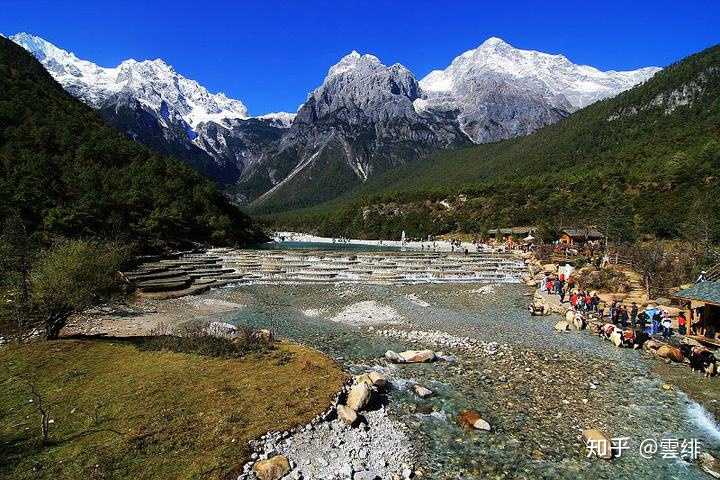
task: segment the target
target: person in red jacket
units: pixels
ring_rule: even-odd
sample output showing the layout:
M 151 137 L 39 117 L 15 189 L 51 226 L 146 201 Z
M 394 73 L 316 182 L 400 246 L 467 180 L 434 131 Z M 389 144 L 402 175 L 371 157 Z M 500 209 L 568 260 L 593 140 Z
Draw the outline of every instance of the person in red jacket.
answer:
M 685 335 L 687 331 L 686 327 L 687 323 L 687 320 L 683 311 L 680 311 L 677 318 L 678 326 L 678 333 L 682 335 Z
M 577 305 L 578 297 L 576 293 L 574 292 L 573 292 L 570 298 L 570 302 L 572 306 L 573 309 L 575 309 Z

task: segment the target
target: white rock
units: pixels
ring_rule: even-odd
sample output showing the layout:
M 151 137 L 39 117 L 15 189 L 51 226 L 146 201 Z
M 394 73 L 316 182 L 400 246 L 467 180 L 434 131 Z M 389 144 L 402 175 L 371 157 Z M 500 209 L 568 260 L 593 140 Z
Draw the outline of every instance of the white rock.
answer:
M 415 384 L 413 388 L 416 394 L 421 398 L 427 398 L 433 395 L 433 391 L 421 385 Z

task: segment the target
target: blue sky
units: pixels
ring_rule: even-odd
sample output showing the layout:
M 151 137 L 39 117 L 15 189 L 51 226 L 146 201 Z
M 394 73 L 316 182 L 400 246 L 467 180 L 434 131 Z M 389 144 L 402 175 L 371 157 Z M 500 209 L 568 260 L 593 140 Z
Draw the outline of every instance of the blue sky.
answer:
M 444 68 L 455 56 L 482 43 L 488 36 L 498 36 L 517 47 L 564 54 L 576 63 L 590 64 L 602 69 L 629 69 L 652 65 L 663 66 L 720 41 L 720 0 L 566 1 L 366 1 L 223 1 L 88 1 L 0 0 L 0 31 L 6 35 L 24 31 L 38 35 L 79 56 L 104 66 L 113 66 L 125 59 L 163 58 L 185 76 L 199 81 L 213 92 L 222 91 L 245 102 L 252 114 L 283 110 L 293 111 L 322 80 L 329 67 L 350 50 L 376 54 L 385 64 L 400 62 L 412 70 L 419 79 L 435 68 Z

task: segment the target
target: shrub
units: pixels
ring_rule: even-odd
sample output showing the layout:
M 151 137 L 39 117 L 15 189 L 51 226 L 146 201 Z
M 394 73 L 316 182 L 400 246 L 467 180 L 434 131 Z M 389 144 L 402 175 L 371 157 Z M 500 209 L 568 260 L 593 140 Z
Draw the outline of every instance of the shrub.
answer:
M 138 345 L 141 350 L 152 351 L 170 351 L 180 353 L 189 353 L 216 357 L 239 358 L 249 353 L 260 353 L 270 350 L 273 345 L 272 337 L 261 332 L 239 326 L 237 331 L 231 335 L 221 336 L 211 334 L 209 330 L 209 322 L 203 321 L 194 321 L 182 324 L 171 330 L 167 325 L 161 324 L 151 331 L 151 336 L 143 338 Z
M 31 274 L 31 299 L 34 311 L 39 315 L 43 322 L 47 338 L 52 339 L 56 338 L 70 315 L 105 301 L 119 290 L 120 283 L 116 273 L 126 261 L 129 253 L 125 247 L 114 243 L 103 243 L 79 240 L 65 240 L 42 253 Z

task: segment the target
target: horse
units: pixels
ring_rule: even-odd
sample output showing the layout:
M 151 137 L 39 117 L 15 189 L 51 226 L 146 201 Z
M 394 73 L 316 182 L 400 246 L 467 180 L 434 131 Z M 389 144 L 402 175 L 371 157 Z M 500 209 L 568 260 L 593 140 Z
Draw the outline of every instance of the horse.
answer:
M 717 372 L 716 359 L 713 352 L 705 347 L 701 346 L 694 346 L 687 344 L 681 344 L 680 348 L 685 358 L 688 358 L 692 370 L 703 372 L 706 377 L 714 376 Z

